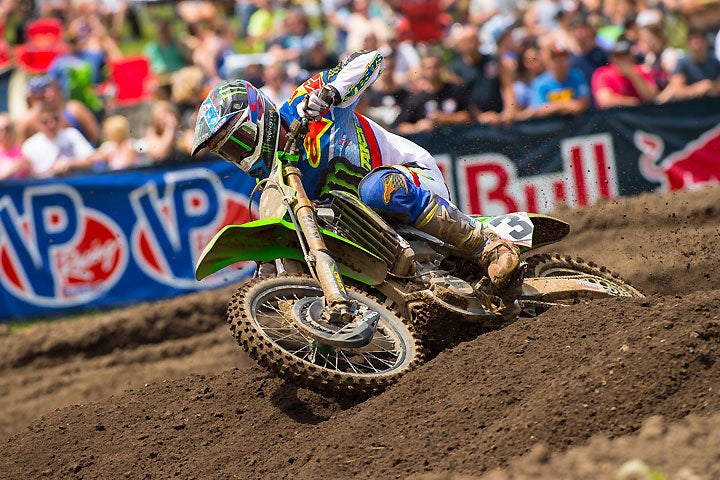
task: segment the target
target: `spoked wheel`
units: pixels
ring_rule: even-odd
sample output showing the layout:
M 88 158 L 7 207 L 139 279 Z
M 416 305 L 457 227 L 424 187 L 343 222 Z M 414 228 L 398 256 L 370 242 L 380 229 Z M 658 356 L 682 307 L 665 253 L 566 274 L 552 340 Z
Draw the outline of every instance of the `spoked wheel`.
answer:
M 380 314 L 377 328 L 369 344 L 360 348 L 343 348 L 323 344 L 315 340 L 298 327 L 293 312 L 297 304 L 309 298 L 318 298 L 324 296 L 321 287 L 311 278 L 300 276 L 282 276 L 253 280 L 241 286 L 232 299 L 227 312 L 227 320 L 238 343 L 260 364 L 284 378 L 317 391 L 338 395 L 366 395 L 380 392 L 422 361 L 421 347 L 399 317 L 362 291 L 347 287 L 348 295 L 361 304 Z
M 603 266 L 599 266 L 592 262 L 587 262 L 580 258 L 574 258 L 555 253 L 551 254 L 538 254 L 526 259 L 527 267 L 525 278 L 534 278 L 551 277 L 559 279 L 565 278 L 577 280 L 601 287 L 605 296 L 610 297 L 644 297 L 644 295 L 615 273 Z M 568 294 L 567 298 L 556 299 L 551 302 L 546 302 L 525 298 L 521 299 L 524 315 L 529 316 L 535 316 L 545 311 L 550 307 L 556 305 L 565 305 L 573 303 L 582 297 L 580 295 Z

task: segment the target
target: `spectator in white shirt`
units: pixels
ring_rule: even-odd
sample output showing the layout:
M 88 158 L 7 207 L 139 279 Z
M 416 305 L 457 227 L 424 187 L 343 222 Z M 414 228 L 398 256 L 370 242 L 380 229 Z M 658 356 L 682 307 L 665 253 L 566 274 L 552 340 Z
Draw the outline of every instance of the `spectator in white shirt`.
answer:
M 43 178 L 66 174 L 76 168 L 84 168 L 89 166 L 88 160 L 94 151 L 92 146 L 77 129 L 70 127 L 62 129 L 60 125 L 61 111 L 56 107 L 44 104 L 37 119 L 37 132 L 25 141 L 22 146 L 22 154 L 29 159 L 33 176 Z

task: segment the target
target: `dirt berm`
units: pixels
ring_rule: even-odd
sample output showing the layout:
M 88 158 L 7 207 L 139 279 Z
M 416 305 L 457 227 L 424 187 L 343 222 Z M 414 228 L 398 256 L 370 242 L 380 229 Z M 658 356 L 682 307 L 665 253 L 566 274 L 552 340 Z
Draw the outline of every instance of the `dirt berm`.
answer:
M 582 257 L 615 270 L 648 295 L 645 299 L 599 301 L 552 309 L 533 320 L 525 320 L 447 350 L 380 395 L 363 402 L 339 402 L 283 383 L 249 362 L 230 334 L 222 318 L 230 290 L 208 292 L 85 318 L 40 324 L 0 336 L 0 479 L 236 478 L 257 479 L 371 478 L 596 479 L 720 479 L 720 362 L 720 254 L 720 187 L 683 193 L 639 196 L 606 202 L 584 210 L 555 212 L 572 225 L 570 237 L 545 249 Z

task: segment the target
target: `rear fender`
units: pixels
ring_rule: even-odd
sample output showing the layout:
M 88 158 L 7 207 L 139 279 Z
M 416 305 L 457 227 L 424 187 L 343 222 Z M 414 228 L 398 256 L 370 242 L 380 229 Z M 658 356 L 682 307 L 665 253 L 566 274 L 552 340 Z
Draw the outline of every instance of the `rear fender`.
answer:
M 570 225 L 563 221 L 547 215 L 542 214 L 528 213 L 529 216 L 534 225 L 533 234 L 533 242 L 532 249 L 558 242 L 568 235 L 570 231 Z
M 280 258 L 296 259 L 305 262 L 305 258 L 299 244 L 294 225 L 290 222 L 277 218 L 266 218 L 239 225 L 228 225 L 218 232 L 202 252 L 195 270 L 196 279 L 200 280 L 228 266 L 241 261 L 270 261 Z M 322 234 L 329 251 L 338 265 L 342 275 L 370 285 L 376 285 L 384 281 L 387 271 L 387 265 L 380 259 L 360 246 L 329 231 L 321 229 Z

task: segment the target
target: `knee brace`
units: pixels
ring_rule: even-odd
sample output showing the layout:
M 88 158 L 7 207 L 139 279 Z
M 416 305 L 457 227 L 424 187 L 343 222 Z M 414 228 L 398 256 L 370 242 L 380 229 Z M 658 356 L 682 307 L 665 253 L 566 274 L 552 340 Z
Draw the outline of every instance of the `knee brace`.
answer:
M 359 198 L 364 204 L 385 215 L 413 224 L 427 205 L 431 196 L 430 192 L 417 185 L 401 172 L 393 168 L 379 168 L 367 174 L 360 183 L 358 188 Z

